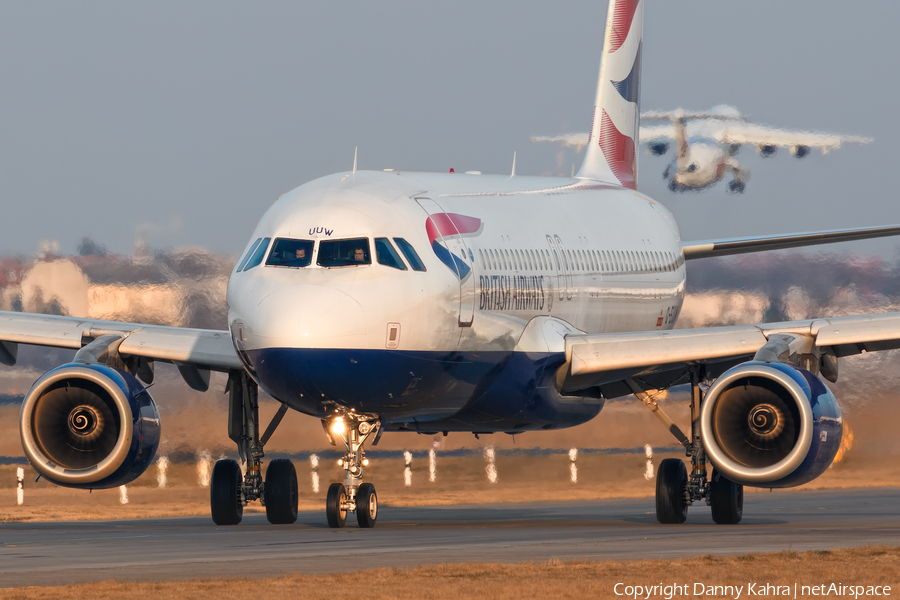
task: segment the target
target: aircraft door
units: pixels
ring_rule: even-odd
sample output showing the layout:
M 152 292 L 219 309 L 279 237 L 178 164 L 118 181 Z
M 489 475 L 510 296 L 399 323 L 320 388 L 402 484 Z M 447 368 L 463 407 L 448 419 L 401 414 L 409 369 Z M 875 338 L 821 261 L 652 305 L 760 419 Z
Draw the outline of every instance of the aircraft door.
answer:
M 555 235 L 555 241 L 559 249 L 566 280 L 566 295 L 567 299 L 571 300 L 574 291 L 574 287 L 572 271 L 573 265 L 570 264 L 570 260 L 567 255 L 566 250 L 559 236 Z
M 565 296 L 565 281 L 562 269 L 562 262 L 557 248 L 551 236 L 546 234 L 546 237 L 551 255 L 551 261 L 555 267 L 557 275 L 557 284 L 558 296 L 560 300 L 564 300 Z
M 473 324 L 476 293 L 474 269 L 475 263 L 473 254 L 463 240 L 463 235 L 477 235 L 481 231 L 481 219 L 447 212 L 434 200 L 426 197 L 415 197 L 427 215 L 426 228 L 433 250 L 438 257 L 459 279 L 459 313 L 458 322 L 460 327 L 469 327 Z

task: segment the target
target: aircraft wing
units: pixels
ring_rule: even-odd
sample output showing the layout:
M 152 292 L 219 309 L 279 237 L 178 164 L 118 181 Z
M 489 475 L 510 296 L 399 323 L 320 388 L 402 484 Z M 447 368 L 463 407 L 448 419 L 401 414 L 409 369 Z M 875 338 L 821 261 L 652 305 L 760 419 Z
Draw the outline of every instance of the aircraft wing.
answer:
M 633 393 L 626 381 L 630 379 L 638 380 L 648 389 L 658 389 L 685 382 L 690 366 L 704 365 L 710 377 L 716 377 L 732 366 L 752 358 L 773 334 L 790 334 L 808 339 L 820 350 L 841 357 L 867 352 L 900 348 L 900 312 L 893 312 L 767 324 L 613 334 L 569 334 L 565 339 L 566 360 L 557 373 L 557 385 L 563 393 L 572 393 L 597 386 L 608 399 Z
M 573 147 L 580 151 L 587 145 L 589 134 L 586 132 L 564 134 L 553 136 L 531 136 L 530 142 L 544 142 L 559 143 L 565 146 Z M 641 125 L 639 131 L 640 143 L 645 143 L 655 140 L 664 139 L 675 140 L 675 127 L 671 124 L 663 124 L 661 125 Z
M 564 146 L 568 146 L 573 147 L 580 151 L 587 145 L 589 136 L 588 132 L 580 132 L 582 133 L 564 134 L 553 136 L 532 136 L 530 139 L 531 142 L 547 142 L 560 143 Z
M 230 332 L 222 331 L 139 324 L 71 317 L 0 311 L 0 362 L 10 365 L 15 364 L 18 343 L 61 348 L 79 349 L 101 336 L 116 335 L 123 337 L 117 352 L 124 357 L 138 357 L 153 361 L 176 363 L 184 376 L 187 367 L 205 370 L 225 371 L 243 368 L 232 343 Z
M 641 125 L 639 132 L 640 143 L 647 143 L 654 140 L 666 139 L 669 140 L 675 140 L 675 128 L 673 124 L 669 123 L 668 124 L 654 125 Z
M 776 236 L 751 237 L 685 242 L 682 246 L 685 260 L 723 256 L 799 247 L 900 235 L 900 226 L 893 225 L 871 228 L 849 229 L 799 233 Z
M 716 125 L 717 132 L 716 136 L 721 143 L 732 144 L 748 144 L 760 146 L 770 146 L 797 147 L 802 146 L 820 148 L 825 152 L 839 148 L 844 143 L 859 143 L 863 144 L 871 142 L 873 138 L 825 133 L 798 131 L 793 131 L 761 125 L 742 122 L 723 122 Z

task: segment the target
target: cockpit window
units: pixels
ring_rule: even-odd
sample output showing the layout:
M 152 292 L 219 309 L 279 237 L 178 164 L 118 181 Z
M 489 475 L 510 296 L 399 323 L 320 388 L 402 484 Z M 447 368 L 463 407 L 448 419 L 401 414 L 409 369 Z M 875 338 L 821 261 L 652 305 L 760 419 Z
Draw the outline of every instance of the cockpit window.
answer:
M 376 254 L 377 263 L 401 270 L 407 270 L 407 268 L 398 254 L 387 238 L 375 238 L 374 242 Z
M 396 238 L 395 236 L 394 241 L 397 245 L 407 260 L 414 271 L 426 271 L 426 267 L 422 262 L 419 256 L 411 244 L 403 238 Z
M 271 238 L 265 237 L 262 240 L 253 253 L 250 259 L 242 270 L 246 271 L 254 267 L 259 265 L 262 261 L 268 248 L 269 244 Z
M 335 240 L 325 240 L 320 242 L 317 259 L 317 265 L 324 267 L 339 267 L 367 265 L 371 264 L 368 238 L 359 238 L 357 239 Z
M 257 238 L 238 265 L 235 270 L 235 272 L 240 272 L 246 265 L 262 240 L 262 238 Z
M 271 266 L 296 267 L 305 267 L 310 265 L 313 251 L 314 241 L 310 240 L 305 240 L 282 238 L 277 238 L 274 243 L 271 253 L 266 261 L 266 265 Z

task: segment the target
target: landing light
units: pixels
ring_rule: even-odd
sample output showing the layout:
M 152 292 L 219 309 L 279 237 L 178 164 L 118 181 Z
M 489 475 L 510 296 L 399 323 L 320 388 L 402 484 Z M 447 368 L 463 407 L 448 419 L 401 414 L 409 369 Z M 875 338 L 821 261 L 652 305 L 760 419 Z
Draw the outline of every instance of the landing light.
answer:
M 346 430 L 346 426 L 344 421 L 342 417 L 337 417 L 334 421 L 331 426 L 331 432 L 336 435 L 343 435 Z
M 369 460 L 367 459 L 363 459 L 362 461 L 362 465 L 364 466 L 368 466 L 369 462 Z
M 339 459 L 338 461 L 338 465 L 342 467 L 344 462 L 343 459 Z

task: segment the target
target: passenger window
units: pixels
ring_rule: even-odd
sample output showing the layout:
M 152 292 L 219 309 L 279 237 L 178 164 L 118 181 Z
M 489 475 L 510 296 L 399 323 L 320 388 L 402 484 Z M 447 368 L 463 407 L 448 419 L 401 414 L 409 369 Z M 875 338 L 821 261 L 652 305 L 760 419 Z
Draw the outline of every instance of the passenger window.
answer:
M 395 237 L 393 239 L 414 271 L 419 271 L 424 272 L 426 269 L 419 256 L 411 244 L 404 239 Z
M 371 264 L 368 239 L 364 238 L 333 240 L 320 241 L 316 264 L 323 267 L 342 267 L 367 265 Z
M 246 265 L 262 240 L 262 238 L 257 238 L 238 265 L 235 272 L 239 272 L 243 270 Z
M 261 242 L 257 247 L 251 258 L 247 263 L 243 270 L 246 271 L 251 269 L 261 263 L 264 257 L 271 238 L 263 238 Z
M 378 263 L 386 266 L 400 270 L 407 270 L 407 268 L 398 254 L 387 238 L 375 238 L 374 242 L 376 254 L 376 259 Z
M 310 265 L 314 246 L 314 241 L 310 240 L 302 240 L 283 238 L 277 238 L 273 245 L 272 250 L 267 259 L 265 265 L 270 266 L 297 267 L 305 267 Z

